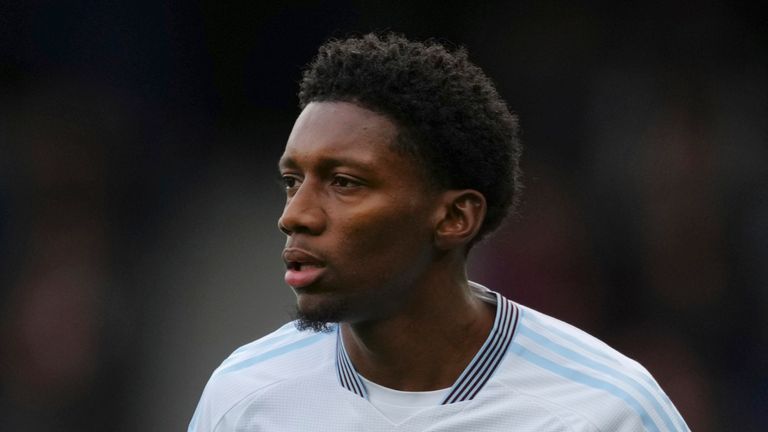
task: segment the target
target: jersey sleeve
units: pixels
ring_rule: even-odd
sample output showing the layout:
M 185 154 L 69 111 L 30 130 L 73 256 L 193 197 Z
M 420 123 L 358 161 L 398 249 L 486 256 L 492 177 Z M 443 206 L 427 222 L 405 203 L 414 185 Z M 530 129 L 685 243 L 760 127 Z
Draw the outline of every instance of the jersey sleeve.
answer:
M 219 419 L 215 419 L 212 411 L 211 402 L 208 396 L 210 392 L 206 389 L 203 393 L 197 405 L 188 427 L 188 432 L 213 432 Z

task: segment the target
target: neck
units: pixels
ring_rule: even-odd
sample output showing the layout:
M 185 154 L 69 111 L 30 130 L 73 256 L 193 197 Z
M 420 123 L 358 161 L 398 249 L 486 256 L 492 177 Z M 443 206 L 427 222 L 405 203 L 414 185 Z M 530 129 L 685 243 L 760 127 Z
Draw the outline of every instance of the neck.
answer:
M 471 293 L 462 262 L 460 270 L 453 273 L 439 272 L 413 288 L 413 294 L 407 305 L 388 318 L 371 321 L 341 324 L 342 337 L 348 354 L 357 371 L 366 378 L 383 386 L 404 391 L 428 391 L 450 387 L 456 380 L 478 351 L 490 333 L 494 317 L 494 309 Z

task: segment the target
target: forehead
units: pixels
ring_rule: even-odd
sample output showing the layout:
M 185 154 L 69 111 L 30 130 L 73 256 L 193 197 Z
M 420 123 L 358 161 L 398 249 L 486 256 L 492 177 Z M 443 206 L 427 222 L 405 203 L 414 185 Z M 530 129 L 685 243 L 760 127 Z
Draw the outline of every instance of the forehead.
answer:
M 355 161 L 360 164 L 380 164 L 395 160 L 402 163 L 402 159 L 412 159 L 403 152 L 397 152 L 394 148 L 394 142 L 397 138 L 398 129 L 394 122 L 385 116 L 348 102 L 312 102 L 306 106 L 297 119 L 287 142 L 285 151 L 280 161 L 281 167 L 302 162 L 314 162 L 320 159 Z

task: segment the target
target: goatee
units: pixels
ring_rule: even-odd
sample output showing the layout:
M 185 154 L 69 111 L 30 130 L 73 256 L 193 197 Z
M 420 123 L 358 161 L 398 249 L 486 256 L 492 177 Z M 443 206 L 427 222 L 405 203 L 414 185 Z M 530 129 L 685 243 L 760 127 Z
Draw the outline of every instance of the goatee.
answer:
M 345 314 L 346 308 L 344 304 L 326 305 L 321 309 L 307 311 L 303 311 L 297 307 L 294 314 L 295 324 L 296 328 L 300 331 L 310 330 L 319 333 L 329 333 L 335 329 L 335 324 L 339 323 L 343 318 Z

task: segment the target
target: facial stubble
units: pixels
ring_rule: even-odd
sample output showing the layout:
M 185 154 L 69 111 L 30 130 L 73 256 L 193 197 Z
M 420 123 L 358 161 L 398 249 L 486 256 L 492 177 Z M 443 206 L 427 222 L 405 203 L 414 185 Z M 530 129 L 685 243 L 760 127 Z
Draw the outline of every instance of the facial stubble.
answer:
M 340 299 L 318 308 L 307 310 L 303 310 L 296 304 L 294 316 L 296 328 L 300 331 L 310 330 L 319 333 L 327 333 L 333 331 L 333 325 L 342 321 L 347 314 L 349 308 L 347 302 Z

